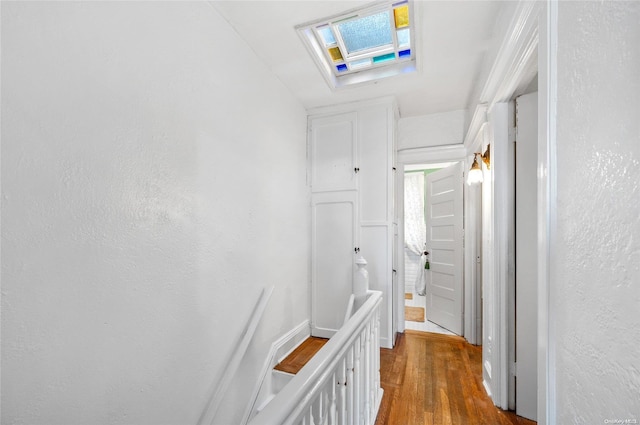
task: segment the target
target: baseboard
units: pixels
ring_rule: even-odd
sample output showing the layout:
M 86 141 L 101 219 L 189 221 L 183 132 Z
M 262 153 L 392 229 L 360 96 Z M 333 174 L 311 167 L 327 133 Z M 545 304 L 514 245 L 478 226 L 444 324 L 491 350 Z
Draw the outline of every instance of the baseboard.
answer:
M 278 345 L 274 357 L 275 361 L 271 367 L 271 370 L 278 363 L 284 359 L 290 354 L 305 340 L 311 336 L 310 328 L 310 324 L 308 320 L 306 320 L 273 343 Z
M 241 423 L 246 425 L 262 402 L 271 395 L 271 373 L 276 364 L 282 360 L 296 348 L 299 344 L 310 336 L 310 327 L 309 320 L 305 320 L 272 343 L 268 354 L 264 363 L 260 374 L 260 378 L 253 389 L 251 397 Z
M 483 378 L 482 383 L 484 388 L 488 396 L 493 400 L 492 395 L 491 389 L 490 388 L 486 381 Z M 495 402 L 494 403 L 495 405 Z

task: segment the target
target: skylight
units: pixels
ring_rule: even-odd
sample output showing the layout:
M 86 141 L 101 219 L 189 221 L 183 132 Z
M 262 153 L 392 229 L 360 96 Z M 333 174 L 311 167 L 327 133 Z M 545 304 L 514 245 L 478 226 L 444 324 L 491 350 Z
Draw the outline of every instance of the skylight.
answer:
M 347 85 L 361 83 L 416 70 L 415 61 L 415 33 L 412 5 L 408 0 L 397 2 L 377 3 L 361 9 L 348 11 L 342 14 L 298 26 L 298 31 L 329 85 L 335 88 Z

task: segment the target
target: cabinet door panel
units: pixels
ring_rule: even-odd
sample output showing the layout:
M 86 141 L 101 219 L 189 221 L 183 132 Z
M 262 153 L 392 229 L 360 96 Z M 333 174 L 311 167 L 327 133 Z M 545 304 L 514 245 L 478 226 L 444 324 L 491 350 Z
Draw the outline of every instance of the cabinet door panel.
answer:
M 356 113 L 350 113 L 327 117 L 311 119 L 311 186 L 313 192 L 344 190 L 357 189 L 356 174 L 354 170 L 357 166 L 356 162 L 357 142 Z
M 361 253 L 368 263 L 367 268 L 369 275 L 369 289 L 374 290 L 381 291 L 383 295 L 380 318 L 380 342 L 382 347 L 389 348 L 393 348 L 392 331 L 392 285 L 391 240 L 390 230 L 392 226 L 386 225 L 363 225 L 360 229 L 361 242 L 360 243 Z
M 355 191 L 315 194 L 312 199 L 312 335 L 322 337 L 331 337 L 342 325 L 352 288 L 355 261 L 356 231 L 355 221 L 357 212 Z
M 358 162 L 360 170 L 359 175 L 360 209 L 362 222 L 381 222 L 393 219 L 388 216 L 390 209 L 390 184 L 389 179 L 391 168 L 391 148 L 389 118 L 389 110 L 385 107 L 379 107 L 360 111 L 358 115 L 359 155 Z

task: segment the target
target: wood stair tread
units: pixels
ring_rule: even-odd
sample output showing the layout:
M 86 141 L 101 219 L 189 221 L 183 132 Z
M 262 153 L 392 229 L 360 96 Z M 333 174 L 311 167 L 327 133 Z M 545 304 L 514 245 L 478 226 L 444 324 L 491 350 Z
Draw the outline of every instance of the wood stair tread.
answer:
M 329 341 L 329 339 L 314 337 L 309 337 L 284 359 L 273 368 L 276 370 L 292 374 L 297 374 L 308 361 Z

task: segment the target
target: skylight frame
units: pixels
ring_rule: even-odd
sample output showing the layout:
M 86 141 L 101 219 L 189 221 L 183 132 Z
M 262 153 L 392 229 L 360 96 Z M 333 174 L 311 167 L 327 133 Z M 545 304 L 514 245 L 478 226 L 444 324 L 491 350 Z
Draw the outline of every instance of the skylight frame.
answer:
M 357 9 L 353 9 L 337 15 L 300 25 L 295 27 L 298 33 L 322 74 L 330 88 L 337 89 L 350 85 L 366 83 L 393 76 L 418 71 L 417 51 L 420 44 L 419 34 L 416 28 L 416 5 L 412 0 L 379 2 Z M 371 16 L 385 11 L 389 11 L 389 19 L 391 38 L 391 44 L 357 51 L 349 53 L 338 26 L 342 23 Z M 330 55 L 321 32 L 324 28 L 330 28 L 336 43 L 331 45 L 339 48 L 343 60 L 334 61 Z M 395 24 L 394 8 L 408 6 L 408 25 L 397 28 Z M 409 30 L 409 46 L 400 46 L 398 31 Z M 372 63 L 361 67 L 353 66 L 359 61 L 370 59 Z M 380 60 L 382 56 L 391 54 L 395 56 L 389 61 Z M 339 71 L 338 66 L 348 67 Z

